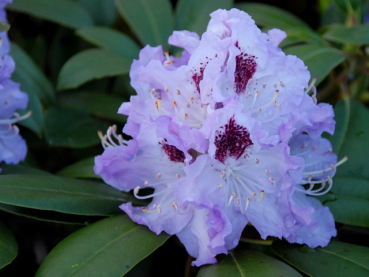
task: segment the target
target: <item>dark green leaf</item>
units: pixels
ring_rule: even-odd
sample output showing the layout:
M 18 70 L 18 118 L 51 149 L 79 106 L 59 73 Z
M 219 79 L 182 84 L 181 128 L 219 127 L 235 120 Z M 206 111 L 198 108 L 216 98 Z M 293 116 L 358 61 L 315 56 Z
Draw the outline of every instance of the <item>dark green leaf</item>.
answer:
M 19 124 L 28 128 L 34 132 L 39 136 L 41 137 L 43 124 L 43 115 L 42 106 L 38 97 L 34 94 L 32 90 L 28 90 L 27 92 L 28 96 L 28 104 L 26 109 L 20 110 L 19 109 L 19 114 L 23 115 L 29 112 L 30 111 L 32 111 L 32 115 L 28 118 L 25 120 L 20 121 Z M 12 75 L 14 76 L 17 74 L 15 73 Z M 21 86 L 23 86 L 22 83 Z
M 309 26 L 304 22 L 297 17 L 290 13 L 284 10 L 277 8 L 277 7 L 264 4 L 256 3 L 244 3 L 235 5 L 237 8 L 243 10 L 249 14 L 255 20 L 256 24 L 269 28 L 278 28 L 283 30 L 293 28 L 309 28 Z
M 174 27 L 174 23 L 171 5 L 169 0 L 158 0 L 154 1 L 150 0 L 115 0 L 116 6 L 120 14 L 137 36 L 141 43 L 144 45 L 148 44 L 152 46 L 163 45 L 164 49 L 168 49 L 168 45 L 167 41 L 172 32 Z
M 284 260 L 310 276 L 333 276 L 337 277 L 356 276 L 369 276 L 369 248 L 335 241 L 331 241 L 327 247 L 323 248 L 318 247 L 313 251 L 306 251 L 306 246 L 295 245 L 280 241 L 275 241 L 272 246 L 273 251 Z
M 162 234 L 158 236 L 153 233 L 145 226 L 135 224 L 130 220 L 128 216 L 121 215 L 102 220 L 80 230 L 72 234 L 55 247 L 46 258 L 36 274 L 36 277 L 48 276 L 61 277 L 73 276 L 76 277 L 81 276 L 118 277 L 122 276 L 133 268 L 137 263 L 145 258 L 163 244 L 170 237 L 166 234 Z
M 138 59 L 138 55 L 140 50 L 137 44 L 130 38 L 124 34 L 117 31 L 113 29 L 106 27 L 95 26 L 77 30 L 76 34 L 85 40 L 97 46 L 114 51 L 128 58 L 133 59 Z
M 282 48 L 293 44 L 301 44 L 302 42 L 307 43 L 320 45 L 324 45 L 326 43 L 320 36 L 320 35 L 309 29 L 299 28 L 295 28 L 297 29 L 289 29 L 283 30 L 287 33 L 287 38 L 281 42 L 282 43 L 278 46 Z
M 328 75 L 330 71 L 342 62 L 345 58 L 343 53 L 333 48 L 327 47 L 323 47 L 319 45 L 302 45 L 298 46 L 291 47 L 285 50 L 285 54 L 295 55 L 303 60 L 305 64 L 308 68 L 310 72 L 312 77 L 317 77 L 316 86 Z
M 201 38 L 201 34 L 206 31 L 206 28 L 210 19 L 209 14 L 220 8 L 229 10 L 233 5 L 233 0 L 206 0 L 202 1 L 194 0 L 180 0 L 176 7 L 176 30 L 187 30 L 198 33 Z
M 99 178 L 101 177 L 95 174 L 93 169 L 94 163 L 94 157 L 91 157 L 73 164 L 63 169 L 57 173 L 58 175 L 73 178 Z
M 133 202 L 139 204 L 143 204 L 131 195 L 117 190 L 103 183 L 68 178 L 52 175 L 39 170 L 26 168 L 25 173 L 23 173 L 24 166 L 7 166 L 12 167 L 11 174 L 6 174 L 6 169 L 0 176 L 0 203 L 28 208 L 54 211 L 64 213 L 80 215 L 109 215 L 119 213 L 119 205 L 125 202 Z
M 355 9 L 359 8 L 362 4 L 363 6 L 362 0 L 333 0 L 333 1 L 337 6 L 340 9 L 345 12 L 347 12 L 351 9 L 349 8 Z
M 11 231 L 3 224 L 0 221 L 0 269 L 7 265 L 11 263 L 13 259 L 17 256 L 18 250 L 18 246 L 15 238 Z
M 21 89 L 26 92 L 31 92 L 35 94 L 43 103 L 48 104 L 55 102 L 55 92 L 52 85 L 39 68 L 28 55 L 28 54 L 21 49 L 17 44 L 13 43 L 11 45 L 11 50 L 10 54 L 13 58 L 16 64 L 16 69 L 12 77 L 13 80 L 21 84 Z
M 106 26 L 113 24 L 116 19 L 117 15 L 117 11 L 115 6 L 114 4 L 114 0 L 78 0 L 90 14 L 94 20 L 94 22 L 98 25 L 108 25 Z
M 80 3 L 70 0 L 14 0 L 12 4 L 8 5 L 7 8 L 14 11 L 21 12 L 43 19 L 51 21 L 69 28 L 76 29 L 85 27 L 93 25 L 92 19 L 90 15 L 83 7 Z
M 121 123 L 126 124 L 127 116 L 117 113 L 119 108 L 124 101 L 124 99 L 113 95 L 103 94 L 103 92 L 93 91 L 74 91 L 70 93 L 63 93 L 60 97 L 61 105 L 67 107 L 78 109 L 79 108 L 83 108 L 95 116 Z
M 287 276 L 292 277 L 301 275 L 292 268 L 285 264 L 271 257 L 258 252 L 251 251 L 246 249 L 237 249 L 230 252 L 227 256 L 223 255 L 217 257 L 219 263 L 212 265 L 203 266 L 197 276 L 200 277 L 221 277 L 225 276 L 240 277 L 248 276 L 253 277 L 262 277 Z
M 369 168 L 367 164 L 367 158 L 369 155 L 369 148 L 365 146 L 369 140 L 369 134 L 367 126 L 367 121 L 369 117 L 369 112 L 363 105 L 355 100 L 350 100 L 349 98 L 345 98 L 335 106 L 336 121 L 336 130 L 335 134 L 331 139 L 333 150 L 338 154 L 339 159 L 347 155 L 350 159 L 338 168 L 336 175 L 333 179 L 334 181 L 332 191 L 338 199 L 333 202 L 328 202 L 327 205 L 331 210 L 334 215 L 336 221 L 358 226 L 369 227 Z
M 6 22 L 0 20 L 0 32 L 6 32 L 10 29 L 10 25 Z
M 93 118 L 84 112 L 65 108 L 52 107 L 45 113 L 45 137 L 48 144 L 55 146 L 63 147 L 80 148 L 87 147 L 98 144 L 100 140 L 97 134 L 98 130 L 106 130 L 108 125 Z
M 364 44 L 369 44 L 369 24 L 364 24 L 366 25 L 361 25 L 350 28 L 347 28 L 343 25 L 337 26 L 324 34 L 324 38 L 331 41 L 341 43 Z
M 64 65 L 60 72 L 58 80 L 58 89 L 68 89 L 75 88 L 91 80 L 100 78 L 120 75 L 128 73 L 132 62 L 132 60 L 117 53 L 108 50 L 98 49 L 89 49 L 78 53 L 69 59 Z
M 42 221 L 59 223 L 64 224 L 83 225 L 87 225 L 101 218 L 101 217 L 84 216 L 67 214 L 57 212 L 41 210 L 31 209 L 0 203 L 0 210 L 13 214 Z

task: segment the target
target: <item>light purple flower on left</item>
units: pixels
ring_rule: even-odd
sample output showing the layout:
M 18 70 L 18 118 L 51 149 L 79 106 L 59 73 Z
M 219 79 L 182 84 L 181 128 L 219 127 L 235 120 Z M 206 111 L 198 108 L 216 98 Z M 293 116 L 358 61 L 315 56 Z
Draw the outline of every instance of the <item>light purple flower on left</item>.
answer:
M 0 33 L 1 44 L 0 49 L 0 162 L 16 164 L 25 159 L 27 151 L 27 147 L 25 142 L 19 134 L 19 130 L 15 123 L 30 116 L 30 112 L 23 116 L 21 116 L 14 111 L 26 108 L 28 101 L 28 95 L 20 90 L 19 84 L 12 81 L 10 79 L 15 67 L 15 64 L 11 56 L 7 55 L 9 51 L 9 41 L 6 32 Z M 6 21 L 6 16 L 5 5 L 12 1 L 0 1 L 0 20 L 7 22 Z

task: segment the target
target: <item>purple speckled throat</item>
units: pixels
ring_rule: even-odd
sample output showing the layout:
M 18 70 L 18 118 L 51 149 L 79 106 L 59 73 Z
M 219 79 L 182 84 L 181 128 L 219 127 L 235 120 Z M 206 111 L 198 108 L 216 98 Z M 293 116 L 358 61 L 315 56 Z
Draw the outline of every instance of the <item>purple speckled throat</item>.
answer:
M 232 157 L 237 160 L 243 155 L 247 147 L 253 144 L 250 138 L 250 134 L 246 127 L 237 124 L 233 116 L 229 120 L 229 122 L 216 131 L 215 139 L 214 143 L 217 149 L 216 148 L 215 158 L 221 162 L 224 163 L 227 157 Z

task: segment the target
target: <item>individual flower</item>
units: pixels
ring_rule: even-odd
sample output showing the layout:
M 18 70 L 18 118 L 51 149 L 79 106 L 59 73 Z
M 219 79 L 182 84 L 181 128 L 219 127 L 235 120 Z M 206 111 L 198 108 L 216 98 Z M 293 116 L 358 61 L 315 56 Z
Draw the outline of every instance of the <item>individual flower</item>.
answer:
M 28 100 L 28 95 L 20 91 L 19 84 L 12 81 L 10 79 L 15 67 L 15 64 L 11 56 L 7 55 L 9 51 L 9 41 L 7 37 L 7 33 L 3 31 L 0 35 L 1 44 L 0 49 L 0 162 L 10 163 L 15 164 L 25 159 L 27 151 L 27 147 L 25 142 L 19 134 L 19 128 L 13 124 L 28 117 L 32 113 L 28 113 L 22 117 L 14 111 L 26 108 Z M 0 1 L 0 21 L 6 21 L 5 5 L 12 1 Z
M 163 231 L 177 235 L 188 251 L 196 259 L 192 264 L 198 266 L 209 263 L 215 263 L 217 254 L 226 253 L 237 245 L 244 227 L 250 223 L 257 229 L 263 239 L 272 236 L 287 239 L 291 242 L 304 243 L 312 247 L 325 246 L 336 233 L 333 217 L 329 210 L 310 196 L 326 193 L 331 187 L 335 168 L 345 160 L 338 163 L 328 141 L 320 137 L 324 131 L 333 134 L 335 125 L 333 109 L 330 105 L 316 103 L 315 79 L 309 84 L 310 74 L 303 62 L 295 56 L 285 55 L 277 45 L 287 36 L 284 32 L 276 29 L 271 30 L 266 34 L 261 32 L 249 15 L 236 9 L 228 11 L 220 10 L 213 12 L 207 30 L 200 39 L 197 34 L 187 31 L 175 31 L 169 39 L 169 43 L 184 49 L 181 57 L 174 57 L 160 47 L 147 46 L 140 52 L 139 59 L 133 62 L 130 73 L 131 83 L 137 94 L 127 103 L 123 103 L 118 112 L 129 116 L 123 132 L 134 139 L 126 141 L 115 133 L 115 126 L 109 129 L 106 136 L 100 135 L 105 151 L 95 159 L 95 173 L 100 175 L 105 182 L 118 189 L 126 191 L 132 190 L 138 199 L 154 198 L 146 208 L 135 207 L 130 203 L 121 204 L 121 208 L 137 223 L 146 225 L 157 234 Z M 143 196 L 141 190 L 147 187 L 154 191 L 150 194 Z

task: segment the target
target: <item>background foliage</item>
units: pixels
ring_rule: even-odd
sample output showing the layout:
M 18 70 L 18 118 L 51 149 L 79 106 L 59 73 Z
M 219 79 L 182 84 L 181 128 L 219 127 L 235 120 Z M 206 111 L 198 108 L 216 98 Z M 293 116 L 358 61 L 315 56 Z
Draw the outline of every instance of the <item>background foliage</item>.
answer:
M 22 165 L 12 166 L 1 165 L 0 188 L 0 276 L 173 276 L 369 276 L 369 168 L 367 164 L 369 133 L 367 129 L 369 92 L 369 0 L 277 1 L 281 8 L 266 4 L 226 0 L 154 0 L 14 0 L 8 7 L 8 16 L 11 27 L 9 34 L 12 41 L 11 53 L 17 65 L 13 78 L 29 96 L 29 106 L 22 113 L 32 110 L 34 115 L 21 123 L 21 132 L 29 147 L 27 159 Z M 271 238 L 263 242 L 251 226 L 246 228 L 239 246 L 227 256 L 220 255 L 218 264 L 200 268 L 190 268 L 191 259 L 177 239 L 164 234 L 157 236 L 145 227 L 134 224 L 116 206 L 129 200 L 141 205 L 131 194 L 117 191 L 106 185 L 93 172 L 93 157 L 103 152 L 96 132 L 116 123 L 121 130 L 127 118 L 116 114 L 119 106 L 133 94 L 128 75 L 132 59 L 138 58 L 139 49 L 146 45 L 162 45 L 174 54 L 177 49 L 168 46 L 167 39 L 173 30 L 187 29 L 201 34 L 205 29 L 211 12 L 219 8 L 237 7 L 249 13 L 264 31 L 274 28 L 285 30 L 288 36 L 281 46 L 286 53 L 296 55 L 302 59 L 317 79 L 319 100 L 335 105 L 337 126 L 335 135 L 329 138 L 340 159 L 347 154 L 350 160 L 337 171 L 333 188 L 330 193 L 319 198 L 332 210 L 337 223 L 338 235 L 326 248 L 311 249 L 300 245 L 293 245 Z

